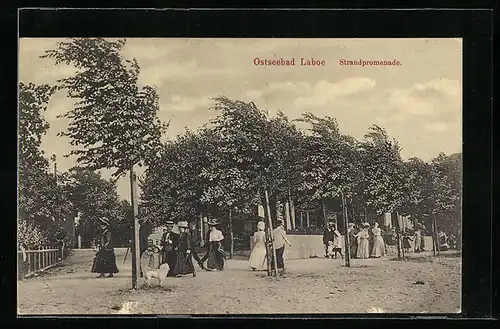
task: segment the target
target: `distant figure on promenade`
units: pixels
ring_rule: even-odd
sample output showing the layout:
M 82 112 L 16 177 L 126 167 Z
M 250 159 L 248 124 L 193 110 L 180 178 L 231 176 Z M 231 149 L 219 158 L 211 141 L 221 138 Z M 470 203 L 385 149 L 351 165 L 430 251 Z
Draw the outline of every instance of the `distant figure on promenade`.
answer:
M 323 242 L 325 249 L 325 257 L 328 258 L 330 257 L 329 252 L 328 254 L 329 244 L 330 241 L 333 245 L 335 234 L 334 235 L 333 224 L 335 223 L 331 222 L 328 222 L 324 232 L 323 235 Z
M 116 264 L 116 258 L 112 244 L 112 237 L 111 232 L 109 229 L 109 221 L 105 218 L 100 219 L 101 223 L 101 230 L 102 228 L 101 237 L 100 248 L 95 257 L 91 271 L 93 273 L 99 273 L 98 279 L 104 277 L 107 272 L 109 277 L 113 277 L 115 273 L 118 273 L 119 271 Z
M 372 231 L 373 237 L 373 244 L 372 248 L 371 257 L 376 258 L 380 258 L 380 257 L 385 255 L 385 244 L 384 240 L 382 236 L 382 232 L 377 222 L 375 222 L 373 227 L 371 231 Z
M 259 221 L 257 225 L 257 231 L 254 233 L 253 238 L 254 245 L 249 259 L 250 268 L 254 271 L 261 271 L 267 269 L 266 258 L 267 252 L 265 242 L 266 239 L 265 234 L 265 222 Z
M 211 219 L 207 222 L 210 228 L 207 238 L 207 253 L 201 261 L 203 262 L 208 259 L 206 269 L 210 271 L 221 271 L 224 269 L 224 265 L 226 257 L 222 244 L 224 237 L 221 231 L 217 229 L 219 222 L 215 219 Z
M 333 239 L 332 241 L 329 241 L 329 252 L 328 252 L 331 257 L 337 259 L 338 252 L 343 260 L 344 255 L 343 257 L 342 249 L 340 241 L 341 234 L 340 233 L 336 228 L 335 224 L 332 223 Z
M 421 248 L 422 234 L 420 225 L 417 224 L 416 231 L 415 229 L 414 236 L 414 251 L 415 253 L 419 253 L 423 250 Z
M 361 230 L 356 234 L 357 242 L 358 240 L 357 254 L 357 258 L 362 259 L 370 258 L 369 257 L 369 232 L 368 230 L 370 225 L 368 223 L 364 223 Z
M 446 251 L 449 249 L 448 238 L 446 234 L 443 230 L 439 230 L 438 234 L 439 250 L 442 251 Z
M 176 224 L 179 230 L 179 235 L 173 247 L 173 251 L 175 254 L 175 259 L 174 266 L 170 268 L 169 273 L 168 271 L 167 276 L 172 277 L 179 277 L 183 275 L 190 274 L 196 276 L 195 270 L 192 262 L 191 251 L 191 241 L 188 231 L 187 233 L 188 225 L 187 221 L 180 221 Z
M 285 243 L 291 247 L 292 245 L 287 238 L 283 220 L 280 219 L 276 222 L 278 223 L 277 227 L 273 231 L 273 242 L 276 253 L 276 260 L 278 271 L 285 271 L 284 264 L 284 257 Z M 274 261 L 273 263 L 273 269 L 274 267 Z
M 357 249 L 358 245 L 357 236 L 356 236 L 358 232 L 357 231 L 354 223 L 349 223 L 348 226 L 349 242 L 350 246 L 349 247 L 350 253 L 350 257 L 352 258 L 356 258 L 357 256 Z

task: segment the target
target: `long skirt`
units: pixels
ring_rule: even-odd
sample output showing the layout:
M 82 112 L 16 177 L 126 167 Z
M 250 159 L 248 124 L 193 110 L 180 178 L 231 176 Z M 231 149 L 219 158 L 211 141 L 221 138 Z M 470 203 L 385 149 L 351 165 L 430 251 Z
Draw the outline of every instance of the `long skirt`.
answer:
M 119 271 L 116 264 L 116 258 L 115 254 L 113 250 L 101 250 L 96 253 L 91 271 L 93 273 L 98 273 L 103 274 L 108 273 L 112 274 L 120 272 Z
M 224 268 L 224 262 L 226 258 L 225 254 L 220 242 L 211 242 L 209 251 L 208 256 L 207 268 L 209 269 L 222 271 Z
M 170 268 L 169 272 L 167 273 L 167 277 L 173 277 L 181 275 L 191 274 L 195 272 L 194 266 L 193 266 L 191 254 L 189 254 L 184 251 L 180 251 L 176 252 L 172 251 L 175 255 L 175 262 L 172 257 L 173 264 Z
M 176 260 L 177 256 L 177 253 L 169 248 L 170 249 L 164 250 L 162 252 L 161 263 L 160 265 L 165 263 L 168 264 L 169 268 L 173 268 L 175 265 Z
M 259 244 L 259 243 L 254 246 L 254 247 L 250 255 L 249 262 L 250 268 L 259 271 L 267 270 L 266 255 L 266 248 L 264 243 Z
M 384 256 L 385 252 L 385 244 L 383 239 L 382 236 L 375 236 L 373 240 L 373 244 L 371 256 L 374 257 L 379 257 Z
M 368 239 L 363 238 L 362 240 L 361 238 L 357 248 L 357 258 L 362 259 L 370 258 L 369 257 L 369 243 Z
M 422 238 L 420 237 L 416 237 L 414 243 L 414 251 L 417 252 L 421 251 L 421 242 Z
M 351 242 L 350 247 L 350 254 L 352 258 L 356 258 L 357 257 L 357 253 L 358 245 L 356 240 L 355 239 L 357 238 L 353 238 L 354 240 L 355 241 Z

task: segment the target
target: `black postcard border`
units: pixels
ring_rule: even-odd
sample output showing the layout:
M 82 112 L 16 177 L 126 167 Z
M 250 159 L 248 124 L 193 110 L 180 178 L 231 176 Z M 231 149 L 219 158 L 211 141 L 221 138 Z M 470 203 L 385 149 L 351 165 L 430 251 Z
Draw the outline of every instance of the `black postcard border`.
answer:
M 492 194 L 492 134 L 493 130 L 492 109 L 493 11 L 489 9 L 423 10 L 332 10 L 269 9 L 265 10 L 209 9 L 141 10 L 26 9 L 19 11 L 19 37 L 82 37 L 89 36 L 112 37 L 249 37 L 300 38 L 360 38 L 463 37 L 463 137 L 464 169 L 463 274 L 462 315 L 449 315 L 449 318 L 487 318 L 492 316 L 492 236 L 498 233 L 498 223 L 493 231 L 492 214 L 493 209 Z M 15 260 L 15 242 L 4 239 L 4 269 L 12 269 L 11 275 L 2 274 L 2 290 L 16 301 Z M 9 38 L 12 43 L 9 53 L 16 65 L 10 65 L 10 78 L 17 82 L 17 35 Z M 9 89 L 10 110 L 17 102 L 17 83 L 13 81 Z M 353 315 L 304 315 L 308 318 L 353 318 Z M 9 220 L 5 219 L 5 229 L 10 231 L 15 240 L 15 222 Z M 380 315 L 380 318 L 410 319 L 409 315 L 399 314 Z M 17 160 L 5 181 L 16 179 Z M 56 325 L 52 320 L 38 320 L 37 326 L 44 324 Z M 32 322 L 33 317 L 17 321 L 26 324 Z M 373 318 L 373 315 L 361 314 L 355 318 Z M 12 310 L 15 318 L 17 303 L 12 303 Z M 141 319 L 143 325 L 155 320 Z M 17 123 L 16 112 L 8 110 L 13 116 Z M 15 130 L 7 137 L 16 138 Z M 56 322 L 63 324 L 67 321 L 61 319 Z M 12 200 L 11 205 L 16 205 L 18 200 Z M 289 318 L 285 316 L 269 315 L 274 317 Z M 219 322 L 214 317 L 211 323 Z M 86 320 L 67 320 L 78 322 Z

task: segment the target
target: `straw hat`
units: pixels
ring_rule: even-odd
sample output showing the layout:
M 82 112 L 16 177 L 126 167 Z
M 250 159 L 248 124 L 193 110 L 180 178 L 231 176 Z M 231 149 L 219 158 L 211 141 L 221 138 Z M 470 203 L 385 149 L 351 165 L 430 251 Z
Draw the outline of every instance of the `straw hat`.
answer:
M 211 219 L 209 219 L 207 223 L 210 226 L 214 226 L 219 225 L 219 223 L 217 219 L 213 218 Z
M 356 225 L 353 223 L 348 223 L 348 227 L 353 227 Z
M 177 224 L 178 227 L 181 228 L 188 228 L 188 222 L 186 221 L 179 221 Z
M 365 223 L 364 222 L 362 226 L 365 227 L 370 227 L 370 224 L 366 222 Z

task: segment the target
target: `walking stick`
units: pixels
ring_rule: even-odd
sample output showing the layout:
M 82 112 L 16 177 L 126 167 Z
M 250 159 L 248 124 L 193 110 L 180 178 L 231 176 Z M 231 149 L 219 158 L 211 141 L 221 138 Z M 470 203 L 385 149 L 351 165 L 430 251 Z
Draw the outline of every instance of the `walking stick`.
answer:
M 125 264 L 126 259 L 130 249 L 130 247 L 128 247 L 126 251 L 126 253 L 124 257 L 123 264 Z

